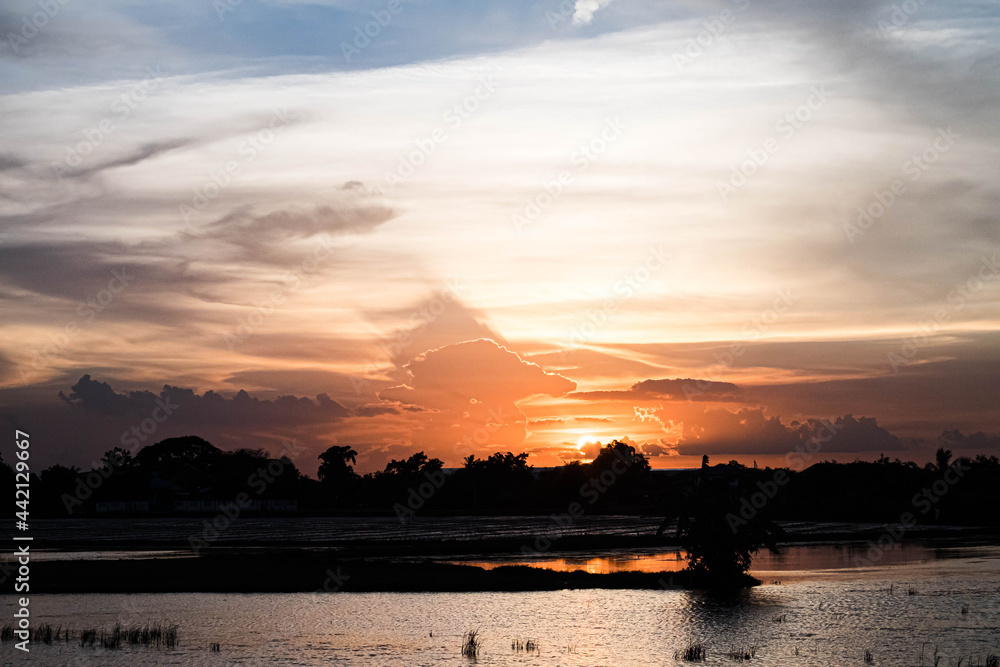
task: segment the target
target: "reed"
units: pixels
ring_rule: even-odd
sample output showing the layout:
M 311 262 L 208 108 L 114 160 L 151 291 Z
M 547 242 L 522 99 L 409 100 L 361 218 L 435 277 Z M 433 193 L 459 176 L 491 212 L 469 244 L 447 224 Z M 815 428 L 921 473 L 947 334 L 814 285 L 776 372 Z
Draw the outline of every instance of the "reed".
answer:
M 471 658 L 477 658 L 481 648 L 481 640 L 478 634 L 480 630 L 470 630 L 465 633 L 463 637 L 463 642 L 461 652 L 463 656 Z
M 758 648 L 756 644 L 737 648 L 733 648 L 727 653 L 727 657 L 731 660 L 739 662 L 743 662 L 748 661 L 756 657 Z
M 684 651 L 680 652 L 679 657 L 685 661 L 692 662 L 704 662 L 707 658 L 707 651 L 701 643 L 692 644 L 685 648 Z

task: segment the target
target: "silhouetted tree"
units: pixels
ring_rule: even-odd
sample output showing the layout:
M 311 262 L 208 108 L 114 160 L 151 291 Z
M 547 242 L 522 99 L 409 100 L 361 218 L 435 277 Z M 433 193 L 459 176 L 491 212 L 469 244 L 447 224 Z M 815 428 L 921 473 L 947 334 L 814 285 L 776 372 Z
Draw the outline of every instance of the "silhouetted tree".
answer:
M 941 447 L 936 450 L 935 456 L 937 468 L 939 470 L 943 470 L 949 467 L 952 456 L 952 451 L 944 448 L 945 447 Z
M 658 536 L 676 519 L 676 535 L 687 555 L 688 569 L 695 577 L 698 585 L 717 586 L 745 585 L 747 573 L 752 563 L 752 557 L 762 547 L 776 549 L 776 541 L 784 534 L 781 528 L 765 516 L 765 511 L 750 504 L 749 499 L 757 489 L 743 486 L 738 478 L 732 479 L 730 475 L 713 479 L 709 476 L 707 467 L 703 467 L 701 476 L 686 495 L 675 515 L 666 517 L 658 530 Z
M 332 446 L 318 456 L 321 463 L 318 469 L 318 476 L 320 481 L 342 482 L 356 477 L 352 464 L 356 464 L 356 459 L 358 452 L 349 446 Z

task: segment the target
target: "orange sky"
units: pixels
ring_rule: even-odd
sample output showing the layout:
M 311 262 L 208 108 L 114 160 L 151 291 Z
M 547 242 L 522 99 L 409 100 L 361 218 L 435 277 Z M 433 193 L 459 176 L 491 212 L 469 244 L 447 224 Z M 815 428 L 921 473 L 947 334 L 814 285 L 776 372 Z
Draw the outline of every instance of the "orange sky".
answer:
M 550 27 L 540 9 L 422 21 L 409 13 L 364 51 L 346 61 L 334 38 L 365 16 L 349 2 L 255 7 L 280 27 L 258 36 L 238 17 L 166 17 L 110 4 L 94 20 L 69 10 L 0 65 L 10 87 L 0 98 L 5 140 L 0 155 L 0 415 L 45 437 L 47 460 L 86 464 L 148 422 L 157 396 L 182 405 L 139 442 L 195 432 L 224 447 L 303 445 L 300 466 L 313 473 L 316 454 L 334 443 L 353 445 L 365 472 L 420 449 L 455 466 L 465 454 L 528 450 L 535 466 L 589 456 L 581 442 L 630 437 L 657 467 L 696 465 L 702 455 L 775 465 L 816 436 L 824 419 L 840 425 L 816 457 L 928 459 L 940 444 L 969 455 L 1000 452 L 1000 289 L 996 219 L 997 101 L 997 41 L 960 7 L 934 8 L 887 32 L 878 28 L 882 9 L 750 6 L 696 54 L 689 47 L 724 5 L 692 2 L 677 7 L 619 0 Z M 97 33 L 129 58 L 82 47 Z M 461 34 L 490 35 L 480 45 L 456 38 Z

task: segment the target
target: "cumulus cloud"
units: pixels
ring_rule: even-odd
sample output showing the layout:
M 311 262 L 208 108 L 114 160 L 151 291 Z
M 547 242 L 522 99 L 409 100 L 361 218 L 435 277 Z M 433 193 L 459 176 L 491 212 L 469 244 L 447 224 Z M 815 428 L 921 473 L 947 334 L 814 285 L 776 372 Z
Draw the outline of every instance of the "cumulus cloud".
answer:
M 561 375 L 548 372 L 492 340 L 478 339 L 427 351 L 405 365 L 407 382 L 379 392 L 380 399 L 406 406 L 417 406 L 428 410 L 411 436 L 419 447 L 436 447 L 447 458 L 455 458 L 456 452 L 464 455 L 497 447 L 517 447 L 525 439 L 527 419 L 516 404 L 520 401 L 536 395 L 563 396 L 577 387 L 575 382 Z
M 593 19 L 594 14 L 601 9 L 609 5 L 614 0 L 577 0 L 574 9 L 572 20 L 574 25 L 588 25 Z

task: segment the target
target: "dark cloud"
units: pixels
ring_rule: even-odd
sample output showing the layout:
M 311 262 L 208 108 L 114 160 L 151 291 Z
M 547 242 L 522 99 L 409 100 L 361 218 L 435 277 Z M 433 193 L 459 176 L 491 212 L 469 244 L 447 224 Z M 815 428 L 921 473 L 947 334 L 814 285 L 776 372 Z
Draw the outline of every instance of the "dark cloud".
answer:
M 804 422 L 793 421 L 786 426 L 778 416 L 767 416 L 763 410 L 746 408 L 733 412 L 725 410 L 706 410 L 701 421 L 684 425 L 684 435 L 674 447 L 678 454 L 691 456 L 704 455 L 783 455 L 796 451 L 811 451 L 850 453 L 873 452 L 893 452 L 907 449 L 897 437 L 878 425 L 875 418 L 846 415 L 830 421 L 811 419 Z
M 994 454 L 1000 454 L 1000 434 L 989 434 L 981 431 L 973 433 L 965 434 L 958 430 L 958 429 L 943 432 L 938 440 L 938 444 L 943 447 L 959 450 L 989 450 Z
M 577 392 L 569 396 L 581 400 L 617 400 L 624 401 L 647 400 L 683 400 L 707 402 L 730 402 L 743 400 L 743 390 L 735 384 L 690 378 L 676 379 L 648 379 L 633 384 L 627 390 L 611 391 Z
M 192 138 L 181 138 L 147 143 L 142 145 L 125 155 L 107 160 L 90 166 L 68 170 L 64 176 L 77 177 L 90 176 L 100 172 L 121 167 L 135 165 L 177 149 L 190 146 L 199 142 Z
M 16 155 L 9 153 L 0 153 L 0 172 L 20 168 L 26 165 L 27 161 Z
M 351 415 L 351 411 L 325 394 L 320 394 L 314 399 L 289 395 L 280 396 L 273 400 L 261 400 L 241 390 L 230 398 L 225 398 L 212 390 L 200 395 L 190 389 L 165 385 L 158 394 L 148 391 L 115 392 L 109 383 L 96 381 L 86 374 L 72 388 L 69 394 L 59 393 L 60 398 L 71 406 L 89 413 L 107 416 L 142 416 L 150 414 L 165 403 L 182 407 L 185 418 L 222 425 L 247 427 L 259 424 L 275 425 L 292 420 L 319 421 L 331 421 L 343 419 Z

